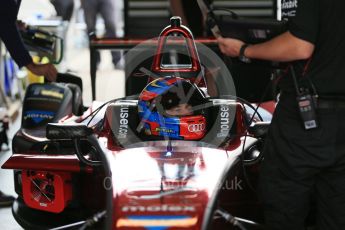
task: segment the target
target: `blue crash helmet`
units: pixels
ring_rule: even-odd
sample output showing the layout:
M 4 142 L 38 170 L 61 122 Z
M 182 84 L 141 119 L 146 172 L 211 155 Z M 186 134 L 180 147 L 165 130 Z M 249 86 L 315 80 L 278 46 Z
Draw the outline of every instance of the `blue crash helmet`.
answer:
M 185 79 L 177 77 L 164 77 L 152 81 L 144 88 L 139 97 L 138 108 L 139 116 L 141 120 L 140 127 L 146 135 L 151 135 L 172 138 L 172 139 L 197 140 L 201 139 L 206 134 L 206 120 L 203 111 L 203 106 L 206 101 L 206 99 L 203 93 L 196 85 Z M 167 112 L 173 108 L 177 108 L 182 105 L 187 105 L 191 112 L 187 114 L 180 115 L 176 114 L 172 115 Z

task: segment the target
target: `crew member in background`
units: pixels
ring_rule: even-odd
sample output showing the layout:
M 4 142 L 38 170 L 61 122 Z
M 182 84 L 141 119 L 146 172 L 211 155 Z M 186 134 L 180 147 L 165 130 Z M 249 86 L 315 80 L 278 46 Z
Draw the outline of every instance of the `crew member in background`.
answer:
M 112 38 L 116 37 L 115 14 L 114 0 L 81 0 L 81 5 L 84 12 L 84 16 L 87 27 L 88 34 L 93 33 L 91 32 L 96 32 L 96 27 L 97 15 L 100 14 L 104 21 L 105 31 L 105 37 Z M 122 68 L 120 61 L 121 57 L 121 51 L 111 51 L 112 59 L 113 64 L 115 68 Z M 97 52 L 96 63 L 97 61 L 97 67 L 100 62 L 100 54 L 101 53 Z
M 272 122 L 265 147 L 260 186 L 263 200 L 267 229 L 304 230 L 306 218 L 310 210 L 310 204 L 313 199 L 317 206 L 316 224 L 318 229 L 338 230 L 345 229 L 345 106 L 345 30 L 343 23 L 345 19 L 345 0 L 282 0 L 282 18 L 288 21 L 288 31 L 264 43 L 252 45 L 246 44 L 242 41 L 230 38 L 219 38 L 219 46 L 223 53 L 232 57 L 240 57 L 241 60 L 258 59 L 285 62 L 289 62 L 293 68 L 289 68 L 286 75 L 282 77 L 279 83 L 281 94 Z M 316 117 L 308 123 L 309 119 L 302 119 L 300 112 L 305 103 L 315 104 Z M 292 75 L 294 71 L 298 82 L 298 92 L 313 96 L 318 95 L 318 100 L 313 99 L 301 104 L 296 100 L 297 94 Z M 312 111 L 312 105 L 307 111 Z
M 74 4 L 74 0 L 50 0 L 50 1 L 54 7 L 56 11 L 57 15 L 58 16 L 62 17 L 62 20 L 70 22 L 68 21 L 70 21 L 73 14 Z

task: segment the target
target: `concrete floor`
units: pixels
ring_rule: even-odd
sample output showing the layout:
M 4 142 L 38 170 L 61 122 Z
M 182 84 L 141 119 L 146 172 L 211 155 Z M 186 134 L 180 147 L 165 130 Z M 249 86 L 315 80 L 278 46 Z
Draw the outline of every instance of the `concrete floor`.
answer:
M 92 102 L 91 90 L 90 71 L 90 58 L 89 49 L 83 46 L 81 47 L 76 44 L 74 39 L 76 34 L 80 34 L 79 33 L 78 29 L 71 27 L 68 32 L 68 36 L 67 51 L 64 62 L 60 64 L 60 72 L 70 71 L 74 74 L 82 78 L 83 82 L 83 97 L 84 103 L 89 104 Z M 125 92 L 125 80 L 124 71 L 120 69 L 115 69 L 111 60 L 111 56 L 110 51 L 101 51 L 101 61 L 97 72 L 96 83 L 96 100 L 102 101 L 106 101 L 124 96 Z

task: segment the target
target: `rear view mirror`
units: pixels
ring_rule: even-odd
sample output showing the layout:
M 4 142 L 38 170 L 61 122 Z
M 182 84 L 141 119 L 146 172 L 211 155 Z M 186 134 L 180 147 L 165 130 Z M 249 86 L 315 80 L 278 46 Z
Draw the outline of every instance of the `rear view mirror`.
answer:
M 85 138 L 93 133 L 93 132 L 92 128 L 88 127 L 84 124 L 76 124 L 70 125 L 66 124 L 50 123 L 46 125 L 46 137 L 49 139 L 61 140 L 81 138 Z

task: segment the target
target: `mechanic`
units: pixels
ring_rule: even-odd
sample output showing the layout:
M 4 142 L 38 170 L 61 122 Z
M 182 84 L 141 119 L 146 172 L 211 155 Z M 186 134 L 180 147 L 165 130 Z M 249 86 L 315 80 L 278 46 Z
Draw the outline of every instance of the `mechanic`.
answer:
M 246 44 L 242 41 L 230 38 L 219 38 L 219 47 L 223 53 L 232 57 L 238 57 L 242 60 L 259 59 L 284 62 L 289 62 L 290 66 L 279 82 L 281 94 L 272 122 L 265 147 L 260 184 L 260 189 L 263 200 L 267 229 L 290 229 L 299 230 L 305 229 L 306 218 L 311 208 L 310 202 L 316 202 L 317 207 L 316 220 L 317 229 L 345 229 L 345 97 L 345 28 L 343 24 L 345 20 L 345 0 L 282 0 L 282 18 L 288 21 L 288 31 L 266 42 L 253 45 Z M 301 115 L 304 111 L 300 112 L 303 105 L 296 100 L 297 93 L 314 96 L 309 101 L 311 106 L 307 111 L 315 114 L 312 123 L 304 123 Z M 318 95 L 318 101 L 314 95 Z
M 23 43 L 16 24 L 17 16 L 21 2 L 21 0 L 7 0 L 5 1 L 0 1 L 0 38 L 4 43 L 11 56 L 20 68 L 24 66 L 28 69 L 33 73 L 40 76 L 43 75 L 49 81 L 55 81 L 57 76 L 57 71 L 53 64 L 35 64 L 32 59 L 28 52 Z

